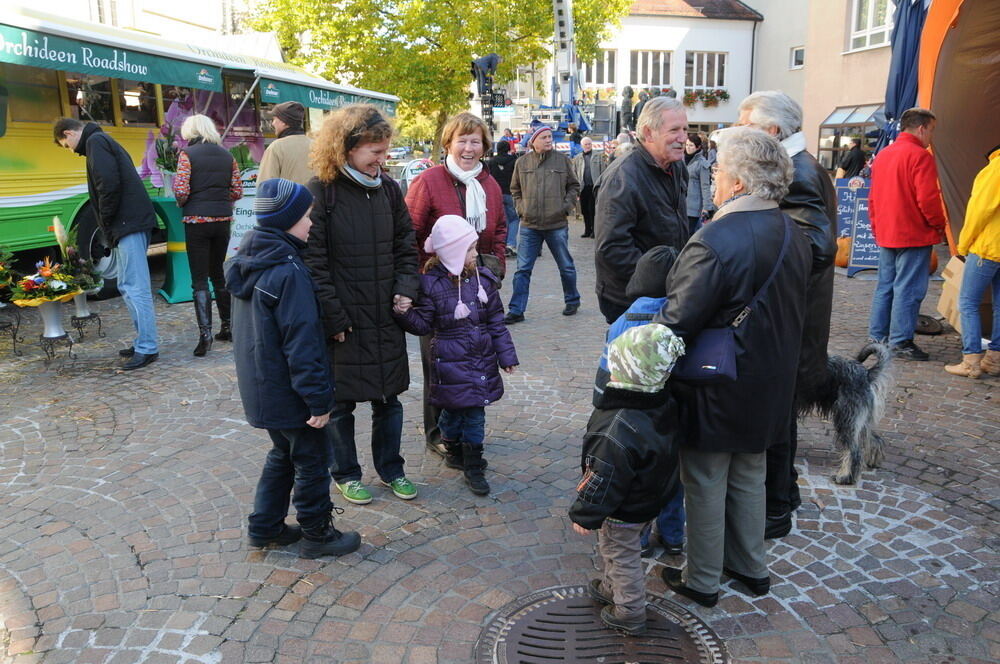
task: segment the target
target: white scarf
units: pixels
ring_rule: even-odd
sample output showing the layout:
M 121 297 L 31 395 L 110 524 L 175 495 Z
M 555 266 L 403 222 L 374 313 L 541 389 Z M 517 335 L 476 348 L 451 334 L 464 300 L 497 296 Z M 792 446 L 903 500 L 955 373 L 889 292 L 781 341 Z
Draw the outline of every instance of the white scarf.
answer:
M 486 195 L 482 186 L 476 178 L 482 171 L 483 166 L 480 161 L 473 170 L 465 171 L 458 166 L 449 154 L 446 158 L 446 167 L 450 173 L 466 187 L 465 219 L 473 226 L 477 233 L 482 233 L 486 226 Z
M 806 140 L 803 132 L 798 132 L 786 138 L 781 143 L 790 158 L 806 150 Z

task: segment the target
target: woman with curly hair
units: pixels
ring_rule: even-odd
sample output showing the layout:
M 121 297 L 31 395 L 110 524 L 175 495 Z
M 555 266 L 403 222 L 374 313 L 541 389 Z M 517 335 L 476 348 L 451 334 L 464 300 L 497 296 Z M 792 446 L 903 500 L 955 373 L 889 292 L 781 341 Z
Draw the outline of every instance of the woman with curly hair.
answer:
M 500 279 L 504 278 L 507 231 L 503 194 L 499 184 L 482 162 L 483 155 L 492 147 L 491 135 L 483 119 L 464 111 L 449 119 L 442 130 L 442 144 L 447 154 L 445 163 L 426 170 L 414 181 L 407 191 L 406 200 L 413 222 L 421 272 L 430 257 L 423 249 L 436 221 L 444 216 L 453 215 L 466 219 L 478 234 L 477 249 L 480 265 L 488 268 Z M 421 337 L 421 352 L 424 377 L 424 428 L 427 447 L 439 455 L 460 458 L 460 445 L 450 452 L 445 451 L 438 425 L 441 410 L 430 403 L 430 345 L 429 337 Z
M 335 388 L 335 403 L 328 426 L 333 445 L 332 477 L 338 489 L 349 503 L 366 504 L 372 501 L 372 493 L 364 486 L 356 452 L 354 412 L 357 402 L 372 403 L 372 461 L 379 478 L 397 497 L 408 500 L 416 497 L 416 487 L 405 477 L 400 447 L 404 411 L 397 396 L 408 388 L 409 380 L 405 335 L 392 316 L 393 308 L 402 313 L 410 308 L 419 288 L 416 245 L 410 216 L 398 185 L 382 169 L 394 130 L 389 121 L 376 106 L 358 104 L 345 107 L 327 117 L 312 144 L 310 164 L 316 174 L 308 186 L 315 199 L 311 216 L 313 223 L 304 259 L 317 285 Z

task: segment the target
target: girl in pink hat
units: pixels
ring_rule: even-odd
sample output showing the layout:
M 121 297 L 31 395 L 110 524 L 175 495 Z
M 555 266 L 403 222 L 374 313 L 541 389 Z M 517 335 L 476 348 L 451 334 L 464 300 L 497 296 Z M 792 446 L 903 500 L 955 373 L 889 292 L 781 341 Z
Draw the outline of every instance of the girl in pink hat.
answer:
M 510 375 L 519 363 L 511 337 L 503 322 L 504 310 L 498 292 L 500 281 L 487 267 L 477 267 L 477 233 L 464 218 L 447 214 L 436 221 L 424 247 L 433 256 L 427 263 L 421 279 L 421 292 L 416 305 L 403 313 L 394 309 L 394 316 L 403 329 L 417 335 L 431 334 L 431 350 L 430 403 L 442 409 L 438 423 L 447 452 L 445 462 L 447 466 L 463 470 L 466 481 L 473 493 L 484 496 L 491 491 L 484 474 L 485 407 L 501 398 L 504 389 L 499 367 Z

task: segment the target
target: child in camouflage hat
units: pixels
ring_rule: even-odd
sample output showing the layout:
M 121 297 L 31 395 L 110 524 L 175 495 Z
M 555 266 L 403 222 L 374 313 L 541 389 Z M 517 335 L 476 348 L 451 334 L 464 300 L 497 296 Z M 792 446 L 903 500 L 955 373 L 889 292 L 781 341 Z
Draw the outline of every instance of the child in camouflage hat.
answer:
M 610 328 L 594 389 L 594 408 L 584 440 L 582 456 L 583 478 L 577 487 L 578 495 L 569 513 L 575 531 L 585 536 L 598 529 L 598 548 L 602 577 L 590 582 L 590 597 L 605 605 L 600 616 L 607 625 L 632 636 L 645 632 L 645 587 L 640 555 L 640 536 L 646 523 L 657 517 L 679 486 L 677 478 L 678 418 L 677 405 L 664 385 L 675 360 L 683 353 L 683 343 L 664 326 L 648 323 L 664 303 L 665 277 L 677 253 L 668 247 L 655 247 L 641 258 L 626 293 L 636 301 Z M 618 348 L 610 343 L 623 334 L 631 339 L 629 345 Z

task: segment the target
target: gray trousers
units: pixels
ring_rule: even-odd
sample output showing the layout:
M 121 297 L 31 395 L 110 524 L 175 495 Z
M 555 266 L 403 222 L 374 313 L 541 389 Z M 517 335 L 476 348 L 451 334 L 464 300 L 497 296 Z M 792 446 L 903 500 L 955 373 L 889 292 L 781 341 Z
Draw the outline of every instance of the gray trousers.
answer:
M 625 523 L 606 518 L 598 532 L 598 549 L 601 574 L 601 591 L 613 597 L 616 616 L 621 619 L 630 620 L 645 616 L 645 579 L 641 559 L 640 533 L 645 524 Z
M 685 506 L 687 514 L 687 564 L 684 583 L 695 591 L 712 594 L 718 591 L 723 566 L 741 574 L 756 578 L 767 576 L 764 542 L 766 453 L 748 454 L 716 453 L 701 452 L 682 447 L 680 451 L 680 471 L 685 493 Z

